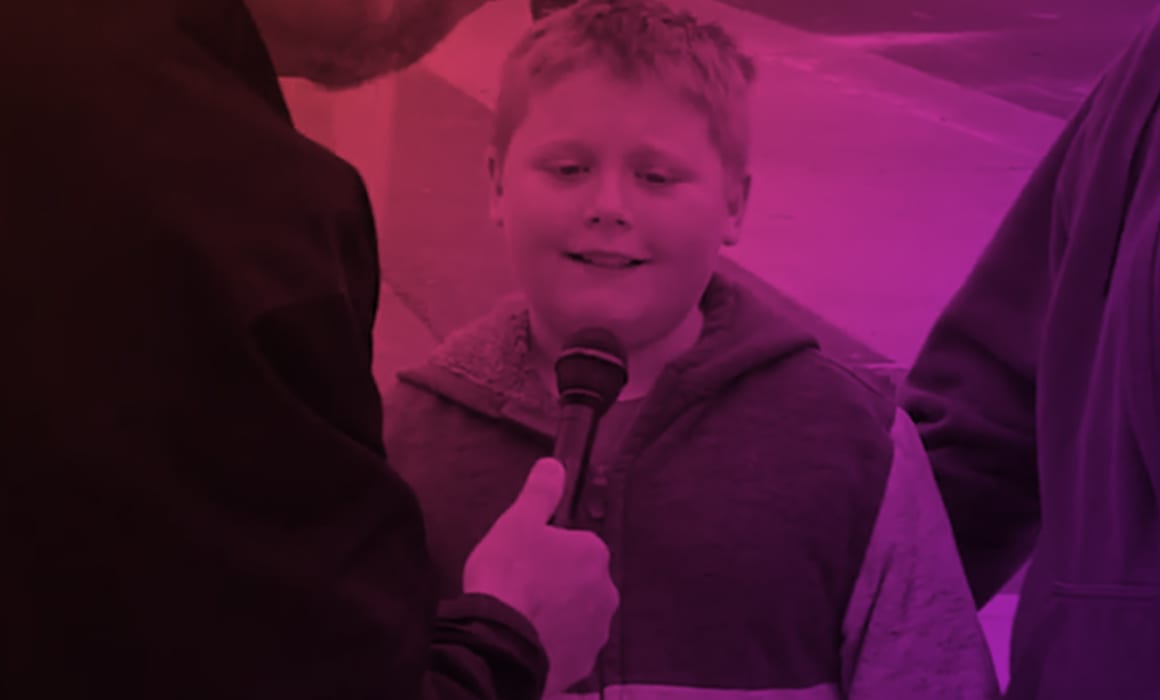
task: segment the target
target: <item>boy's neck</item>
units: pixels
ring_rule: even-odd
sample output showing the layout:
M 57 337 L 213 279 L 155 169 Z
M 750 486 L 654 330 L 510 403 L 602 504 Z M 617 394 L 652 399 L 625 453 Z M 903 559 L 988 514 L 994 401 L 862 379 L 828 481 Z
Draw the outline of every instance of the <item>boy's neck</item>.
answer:
M 649 393 L 668 364 L 692 348 L 700 337 L 704 324 L 704 317 L 700 307 L 694 307 L 681 323 L 663 337 L 646 345 L 628 348 L 628 380 L 619 397 L 619 401 L 629 401 L 642 398 Z M 532 312 L 531 317 L 531 359 L 537 372 L 553 395 L 557 395 L 554 363 L 562 348 L 564 341 L 549 330 Z

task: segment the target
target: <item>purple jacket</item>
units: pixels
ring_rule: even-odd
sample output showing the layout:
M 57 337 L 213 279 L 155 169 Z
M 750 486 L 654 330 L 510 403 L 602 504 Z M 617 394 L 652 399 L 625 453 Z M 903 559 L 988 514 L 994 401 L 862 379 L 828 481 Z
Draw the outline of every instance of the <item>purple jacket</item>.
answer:
M 1160 696 L 1160 126 L 1155 118 L 1160 95 L 1160 18 L 1159 14 L 1102 79 L 1032 177 L 971 276 L 936 325 L 904 389 L 902 399 L 918 425 L 936 470 L 977 601 L 982 604 L 1005 583 L 1035 547 L 1035 557 L 1024 584 L 1012 645 L 1011 700 L 1154 700 Z
M 573 690 L 626 698 L 759 698 L 768 700 L 986 698 L 997 693 L 989 657 L 931 473 L 912 425 L 887 398 L 820 353 L 811 339 L 733 284 L 717 277 L 703 298 L 706 326 L 698 345 L 669 365 L 624 435 L 623 442 L 581 492 L 581 526 L 599 533 L 610 546 L 612 572 L 622 597 L 609 642 L 591 678 Z M 393 465 L 414 487 L 427 516 L 430 544 L 446 595 L 457 594 L 463 562 L 485 531 L 514 498 L 535 458 L 550 453 L 556 412 L 551 395 L 527 365 L 528 319 L 524 304 L 516 301 L 447 340 L 424 367 L 405 373 L 388 398 L 387 448 Z

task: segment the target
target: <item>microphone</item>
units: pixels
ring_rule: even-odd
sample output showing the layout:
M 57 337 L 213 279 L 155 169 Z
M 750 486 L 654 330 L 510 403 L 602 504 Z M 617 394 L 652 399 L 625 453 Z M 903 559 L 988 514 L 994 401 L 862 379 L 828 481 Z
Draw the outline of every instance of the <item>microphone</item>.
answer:
M 572 335 L 565 345 L 555 364 L 560 407 L 560 416 L 553 456 L 565 466 L 566 480 L 563 495 L 551 523 L 563 527 L 572 522 L 579 490 L 585 479 L 590 450 L 599 420 L 616 401 L 627 380 L 627 360 L 623 345 L 614 334 L 602 328 L 585 328 Z

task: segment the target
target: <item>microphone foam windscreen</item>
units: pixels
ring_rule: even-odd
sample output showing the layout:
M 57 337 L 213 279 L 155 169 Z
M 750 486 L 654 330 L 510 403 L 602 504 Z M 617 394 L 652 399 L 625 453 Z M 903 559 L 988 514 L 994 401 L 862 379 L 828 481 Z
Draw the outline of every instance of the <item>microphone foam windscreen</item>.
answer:
M 555 365 L 558 391 L 563 402 L 578 402 L 590 404 L 601 413 L 614 403 L 627 380 L 627 361 L 624 346 L 614 334 L 602 328 L 587 328 L 577 332 L 568 339 Z

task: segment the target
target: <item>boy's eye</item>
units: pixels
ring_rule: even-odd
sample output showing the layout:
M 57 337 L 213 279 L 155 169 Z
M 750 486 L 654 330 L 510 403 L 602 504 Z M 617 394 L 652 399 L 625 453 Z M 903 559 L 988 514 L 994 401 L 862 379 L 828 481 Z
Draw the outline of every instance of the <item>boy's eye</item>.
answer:
M 584 174 L 587 170 L 587 167 L 579 164 L 565 163 L 567 164 L 558 164 L 551 167 L 552 171 L 557 175 L 568 178 Z
M 651 185 L 664 185 L 671 184 L 676 180 L 667 174 L 653 171 L 647 171 L 639 174 L 639 177 L 647 183 Z

